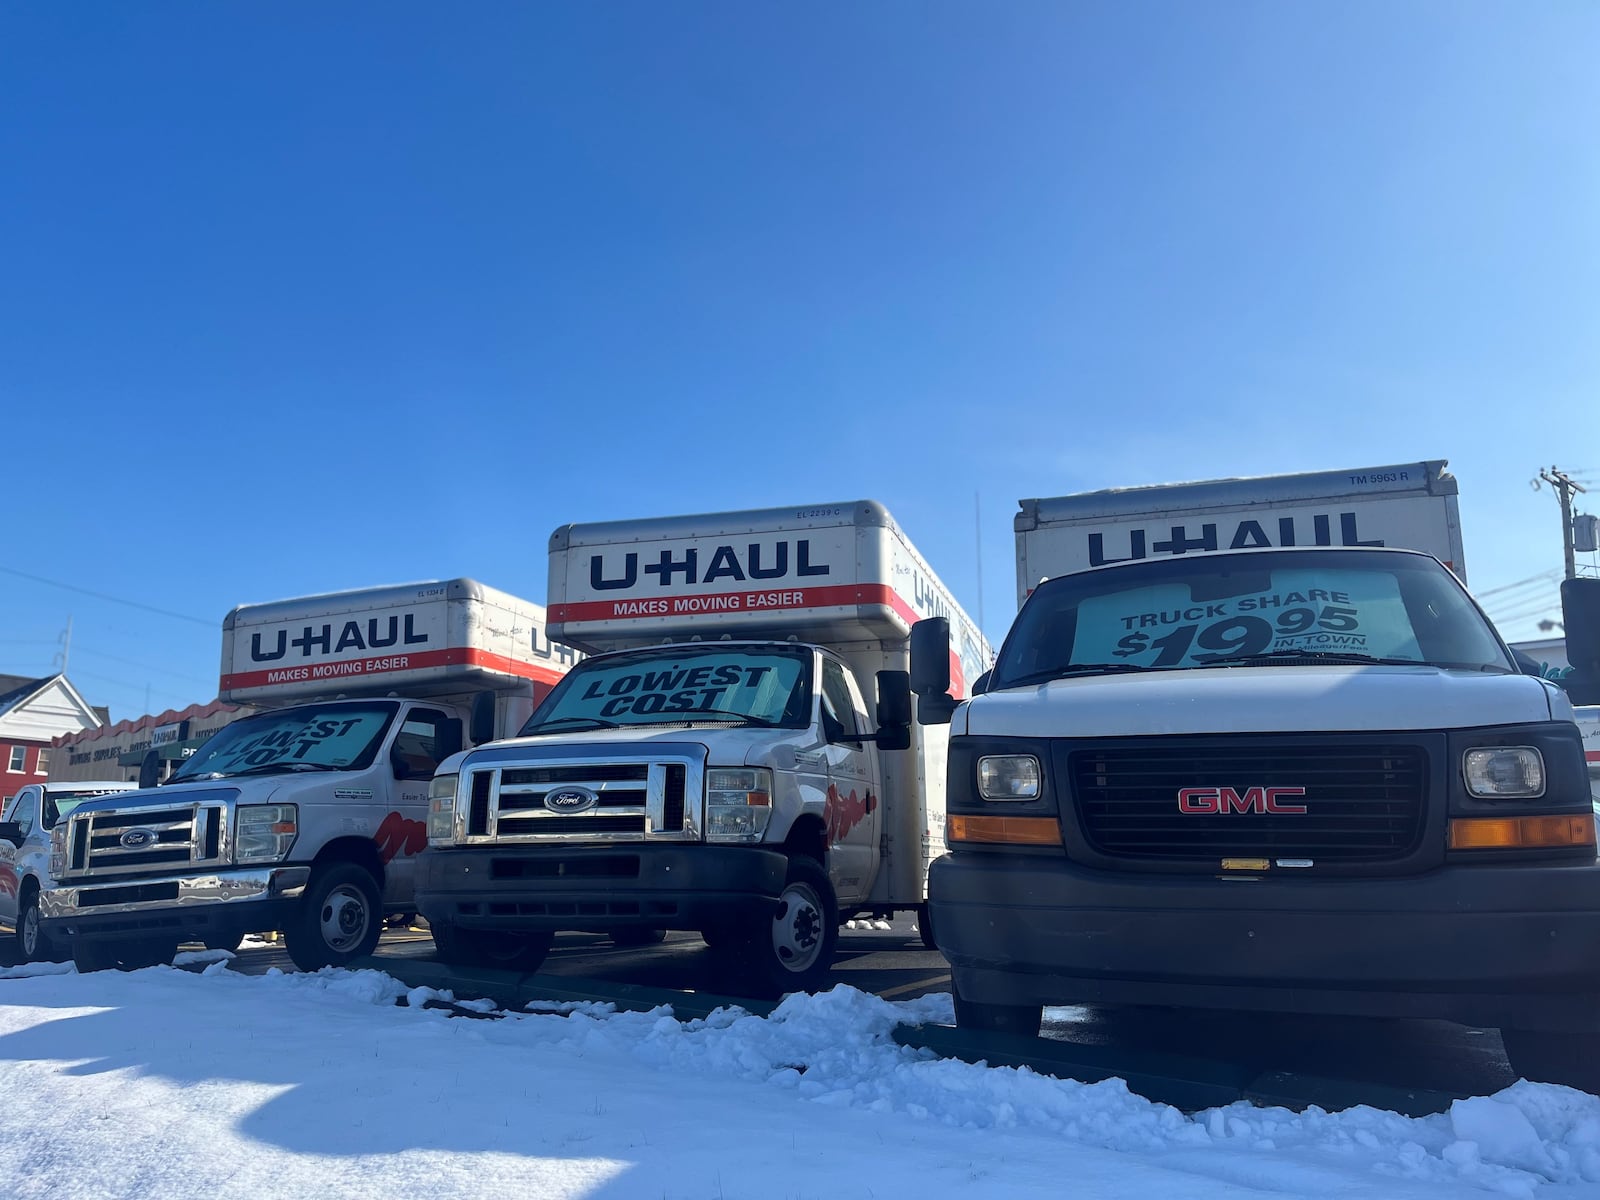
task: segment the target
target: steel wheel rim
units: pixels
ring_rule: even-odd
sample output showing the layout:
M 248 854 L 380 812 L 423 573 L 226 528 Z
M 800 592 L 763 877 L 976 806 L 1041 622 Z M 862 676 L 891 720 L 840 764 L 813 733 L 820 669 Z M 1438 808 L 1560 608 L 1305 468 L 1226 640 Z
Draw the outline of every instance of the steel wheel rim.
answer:
M 774 957 L 782 968 L 792 974 L 804 974 L 817 960 L 822 950 L 824 913 L 820 897 L 814 888 L 804 883 L 789 883 L 780 896 L 771 929 L 771 941 Z
M 22 932 L 22 949 L 26 958 L 31 961 L 35 956 L 37 950 L 39 929 L 38 924 L 39 919 L 37 905 L 29 904 L 24 912 L 21 924 Z
M 346 885 L 341 885 L 330 892 L 324 900 L 320 916 L 320 928 L 324 942 L 335 952 L 343 952 L 359 944 L 366 933 L 371 920 L 366 899 L 359 889 Z

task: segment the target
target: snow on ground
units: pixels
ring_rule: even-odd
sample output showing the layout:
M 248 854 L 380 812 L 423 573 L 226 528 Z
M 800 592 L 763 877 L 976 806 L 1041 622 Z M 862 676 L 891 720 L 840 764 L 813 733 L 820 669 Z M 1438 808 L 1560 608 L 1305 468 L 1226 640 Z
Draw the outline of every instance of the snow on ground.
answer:
M 823 995 L 791 997 L 767 1020 L 729 1009 L 681 1025 L 664 1010 L 639 1015 L 581 1003 L 495 1021 L 460 1018 L 421 1005 L 441 995 L 370 971 L 240 976 L 217 961 L 201 975 L 169 968 L 83 976 L 54 965 L 0 971 L 0 1190 L 6 1197 L 259 1197 L 275 1195 L 590 1198 L 594 1200 L 766 1200 L 1054 1196 L 1167 1198 L 1539 1196 L 1540 1200 L 1600 1197 L 1600 1099 L 1555 1086 L 1521 1084 L 1423 1120 L 1360 1108 L 1337 1114 L 1233 1106 L 1189 1116 L 1130 1094 L 1118 1080 L 1088 1086 L 1007 1068 L 985 1069 L 895 1045 L 888 1034 L 897 1020 L 950 1019 L 948 994 L 896 1004 L 841 986 Z

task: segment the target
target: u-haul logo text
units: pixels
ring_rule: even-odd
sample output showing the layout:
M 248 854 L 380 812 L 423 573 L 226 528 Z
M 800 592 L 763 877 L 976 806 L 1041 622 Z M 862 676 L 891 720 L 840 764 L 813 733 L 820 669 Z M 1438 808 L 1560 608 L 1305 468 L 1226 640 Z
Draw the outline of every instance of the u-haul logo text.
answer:
M 1224 536 L 1226 527 L 1210 521 L 1200 525 L 1197 534 L 1191 535 L 1188 525 L 1173 525 L 1165 532 L 1136 528 L 1127 531 L 1126 556 L 1112 556 L 1124 548 L 1120 543 L 1108 554 L 1103 531 L 1087 534 L 1090 565 L 1096 567 L 1126 561 L 1141 560 L 1151 556 L 1273 547 L 1316 546 L 1384 546 L 1384 539 L 1361 540 L 1355 511 L 1337 513 L 1339 537 L 1335 540 L 1332 514 L 1323 513 L 1311 515 L 1311 540 L 1305 540 L 1294 516 L 1288 516 L 1265 522 L 1252 519 L 1241 520 L 1234 524 L 1230 533 Z
M 812 563 L 810 539 L 797 539 L 792 550 L 789 540 L 781 540 L 773 544 L 749 543 L 745 546 L 718 545 L 702 563 L 699 547 L 686 547 L 676 556 L 670 548 L 661 550 L 655 562 L 644 562 L 642 569 L 645 576 L 654 575 L 659 586 L 665 589 L 677 583 L 688 584 L 782 579 L 788 577 L 827 576 L 831 569 L 826 563 Z M 590 559 L 590 586 L 597 591 L 620 590 L 636 587 L 640 581 L 641 562 L 639 552 L 626 552 L 619 567 L 607 563 L 604 554 L 592 555 Z
M 398 645 L 409 646 L 425 644 L 430 640 L 428 633 L 418 633 L 414 627 L 414 614 L 407 613 L 402 616 L 390 615 L 384 623 L 382 618 L 370 618 L 364 623 L 354 620 L 345 622 L 335 639 L 335 626 L 329 622 L 319 626 L 305 625 L 300 635 L 290 638 L 288 628 L 276 630 L 274 643 L 269 649 L 264 643 L 264 636 L 260 631 L 251 635 L 251 658 L 255 663 L 283 660 L 291 647 L 298 649 L 302 658 L 309 658 L 315 653 L 323 655 L 387 648 Z

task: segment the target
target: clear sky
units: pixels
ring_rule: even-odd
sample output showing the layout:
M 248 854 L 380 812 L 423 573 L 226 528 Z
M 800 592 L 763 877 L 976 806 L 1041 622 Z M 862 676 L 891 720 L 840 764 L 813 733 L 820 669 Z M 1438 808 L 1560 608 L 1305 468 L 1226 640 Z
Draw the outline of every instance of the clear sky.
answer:
M 979 540 L 985 629 L 998 642 L 1014 610 L 1011 517 L 1019 498 L 1156 482 L 1448 458 L 1458 479 L 1470 582 L 1487 592 L 1561 567 L 1558 508 L 1528 482 L 1551 463 L 1600 482 L 1600 15 L 1593 3 L 881 3 L 864 4 L 13 4 L 0 9 L 0 421 L 11 515 L 0 583 L 0 672 L 48 674 L 72 619 L 71 678 L 118 719 L 214 696 L 222 615 L 237 604 L 371 584 L 464 576 L 543 602 L 547 534 L 567 522 L 869 497 L 886 503 L 970 611 L 979 608 Z M 1559 613 L 1553 578 L 1485 599 L 1510 638 Z

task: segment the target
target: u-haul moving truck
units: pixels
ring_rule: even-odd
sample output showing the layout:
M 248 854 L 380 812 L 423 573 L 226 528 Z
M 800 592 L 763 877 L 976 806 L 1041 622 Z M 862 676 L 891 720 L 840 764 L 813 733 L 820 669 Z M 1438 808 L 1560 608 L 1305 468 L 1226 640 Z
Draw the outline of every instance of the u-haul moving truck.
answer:
M 943 851 L 945 730 L 912 726 L 906 672 L 910 626 L 922 616 L 944 615 L 956 632 L 950 666 L 956 695 L 990 665 L 990 648 L 881 504 L 863 501 L 798 509 L 776 509 L 562 527 L 550 545 L 550 636 L 589 653 L 548 697 L 515 740 L 481 748 L 445 763 L 436 777 L 427 851 L 420 859 L 417 899 L 445 959 L 466 963 L 498 961 L 534 970 L 558 930 L 604 931 L 619 941 L 655 939 L 666 929 L 699 930 L 711 944 L 732 948 L 751 985 L 778 991 L 815 987 L 829 971 L 839 922 L 856 912 L 922 908 L 929 863 Z
M 1442 459 L 1381 467 L 1111 489 L 1046 499 L 1022 499 L 1015 523 L 1019 607 L 1042 579 L 1123 562 L 1195 553 L 1275 547 L 1397 546 L 1434 555 L 1465 581 L 1456 481 Z
M 224 619 L 220 698 L 267 709 L 219 730 L 159 789 L 146 787 L 80 806 L 52 830 L 52 884 L 40 898 L 44 934 L 70 947 L 81 970 L 169 961 L 182 940 L 231 947 L 248 931 L 282 930 L 291 959 L 304 970 L 341 963 L 372 950 L 385 913 L 413 910 L 414 857 L 424 848 L 428 783 L 441 759 L 516 728 L 577 656 L 548 641 L 542 608 L 470 580 L 459 579 L 330 594 L 237 608 Z

